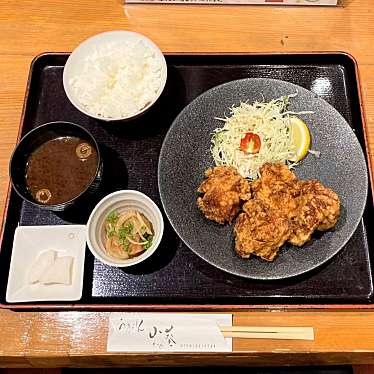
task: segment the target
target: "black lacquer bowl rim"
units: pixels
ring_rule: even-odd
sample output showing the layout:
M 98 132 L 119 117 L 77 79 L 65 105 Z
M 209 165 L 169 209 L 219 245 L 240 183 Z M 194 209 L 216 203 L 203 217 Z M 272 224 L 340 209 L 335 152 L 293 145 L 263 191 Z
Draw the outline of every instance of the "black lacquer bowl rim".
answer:
M 42 209 L 52 210 L 60 211 L 71 205 L 76 201 L 86 194 L 99 174 L 102 166 L 102 159 L 99 146 L 94 136 L 83 126 L 69 121 L 51 121 L 37 126 L 23 136 L 16 145 L 12 153 L 9 163 L 9 176 L 12 187 L 21 198 L 29 203 Z M 58 129 L 54 129 L 55 126 L 63 126 L 64 124 L 72 127 L 78 129 L 87 135 L 94 146 L 98 157 L 95 173 L 86 188 L 73 198 L 65 202 L 57 204 L 47 205 L 38 203 L 19 190 L 13 179 L 13 172 L 14 160 L 20 151 L 35 134 L 39 133 L 47 132 L 51 130 L 58 132 Z M 61 127 L 62 134 L 65 128 Z

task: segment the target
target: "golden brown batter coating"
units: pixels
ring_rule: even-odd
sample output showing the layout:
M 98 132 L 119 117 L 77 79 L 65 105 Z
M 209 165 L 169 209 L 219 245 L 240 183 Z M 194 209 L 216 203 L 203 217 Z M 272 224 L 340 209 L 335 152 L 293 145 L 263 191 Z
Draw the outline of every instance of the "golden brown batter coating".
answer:
M 199 208 L 207 218 L 222 224 L 226 222 L 231 223 L 233 219 L 238 215 L 242 202 L 248 200 L 251 196 L 249 182 L 238 173 L 234 168 L 221 166 L 212 169 L 208 169 L 205 173 L 206 178 L 201 184 L 197 190 L 204 195 L 196 200 Z
M 276 255 L 279 249 L 285 242 L 288 238 L 290 234 L 290 228 L 288 220 L 269 207 L 263 202 L 252 199 L 245 203 L 243 207 L 245 213 L 241 213 L 235 223 L 234 230 L 236 243 L 235 248 L 240 257 L 247 258 L 252 254 L 262 258 L 268 261 L 272 261 Z
M 280 214 L 288 218 L 291 218 L 297 214 L 298 203 L 296 198 L 300 195 L 300 182 L 293 173 L 289 170 L 287 166 L 282 164 L 265 164 L 260 170 L 261 174 L 261 178 L 253 182 L 251 185 L 253 196 L 256 200 L 260 200 L 265 203 L 271 208 L 276 210 Z
M 251 184 L 253 199 L 247 202 L 243 208 L 248 216 L 247 220 L 243 217 L 239 218 L 234 230 L 236 237 L 236 250 L 241 257 L 248 257 L 252 253 L 267 260 L 273 260 L 280 247 L 287 241 L 294 245 L 301 246 L 311 239 L 314 230 L 325 231 L 335 226 L 340 214 L 340 201 L 336 193 L 315 180 L 307 181 L 298 180 L 285 164 L 266 164 L 261 169 L 261 178 Z M 280 218 L 287 221 L 289 231 L 285 230 L 285 223 Z M 259 215 L 260 211 L 265 213 Z
M 235 169 L 223 166 L 206 170 L 207 179 L 202 182 L 197 192 L 205 194 L 197 200 L 199 208 L 207 218 L 222 224 L 226 222 L 231 223 L 238 214 L 234 229 L 236 251 L 242 258 L 248 258 L 252 254 L 271 262 L 276 256 L 281 246 L 287 241 L 296 246 L 301 246 L 311 239 L 314 230 L 325 231 L 332 228 L 336 225 L 340 212 L 340 201 L 337 194 L 316 180 L 305 181 L 299 180 L 284 164 L 265 164 L 260 170 L 261 178 L 251 183 L 241 177 Z M 246 201 L 243 207 L 243 212 L 239 214 L 241 207 L 242 201 Z
M 289 242 L 294 245 L 301 246 L 311 239 L 311 235 L 315 230 L 324 231 L 332 228 L 336 225 L 340 212 L 340 201 L 338 195 L 330 189 L 324 186 L 319 182 L 315 180 L 309 181 L 300 181 L 300 195 L 297 200 L 298 204 L 297 214 L 291 220 L 292 233 L 289 239 Z

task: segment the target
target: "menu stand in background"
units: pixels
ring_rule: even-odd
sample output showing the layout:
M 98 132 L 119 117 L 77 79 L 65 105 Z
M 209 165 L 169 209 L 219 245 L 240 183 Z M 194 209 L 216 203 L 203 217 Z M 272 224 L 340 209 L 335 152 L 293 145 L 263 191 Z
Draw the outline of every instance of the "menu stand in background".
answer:
M 125 3 L 153 3 L 157 4 L 164 3 L 171 4 L 169 3 L 182 4 L 227 4 L 250 5 L 286 5 L 321 6 L 334 6 L 341 5 L 338 0 L 125 0 Z

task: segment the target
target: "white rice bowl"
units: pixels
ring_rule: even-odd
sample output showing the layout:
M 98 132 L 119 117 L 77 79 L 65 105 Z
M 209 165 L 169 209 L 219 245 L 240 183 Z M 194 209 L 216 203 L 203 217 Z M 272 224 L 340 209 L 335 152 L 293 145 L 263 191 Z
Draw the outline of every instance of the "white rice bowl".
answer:
M 162 93 L 166 82 L 167 70 L 165 58 L 159 48 L 149 39 L 138 33 L 126 31 L 112 31 L 99 34 L 88 39 L 82 43 L 72 52 L 65 65 L 63 76 L 63 84 L 67 97 L 76 108 L 88 116 L 107 121 L 128 119 L 136 117 L 151 107 Z

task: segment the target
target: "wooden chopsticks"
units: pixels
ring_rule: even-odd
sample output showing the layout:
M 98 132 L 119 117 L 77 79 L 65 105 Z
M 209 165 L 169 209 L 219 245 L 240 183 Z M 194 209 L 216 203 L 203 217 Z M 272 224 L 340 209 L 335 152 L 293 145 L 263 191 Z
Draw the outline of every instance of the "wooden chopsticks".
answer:
M 311 327 L 268 327 L 236 326 L 220 326 L 220 330 L 225 337 L 236 338 L 259 339 L 277 339 L 300 340 L 314 340 L 314 329 Z

